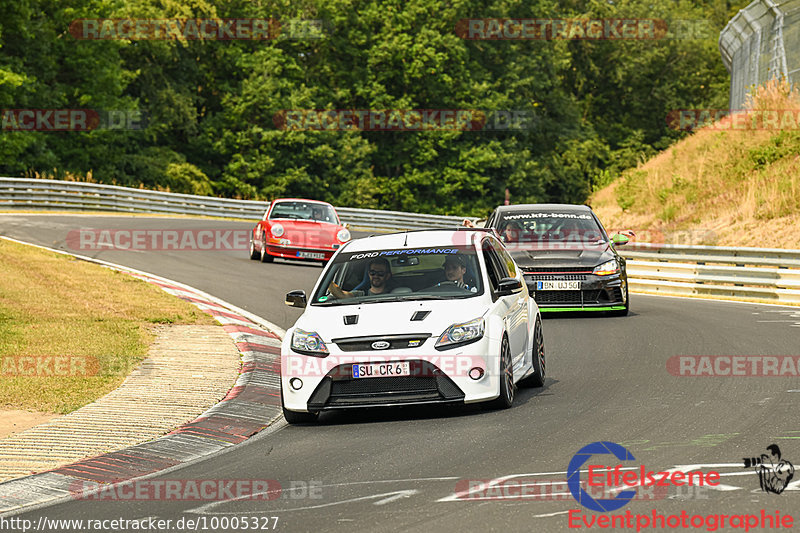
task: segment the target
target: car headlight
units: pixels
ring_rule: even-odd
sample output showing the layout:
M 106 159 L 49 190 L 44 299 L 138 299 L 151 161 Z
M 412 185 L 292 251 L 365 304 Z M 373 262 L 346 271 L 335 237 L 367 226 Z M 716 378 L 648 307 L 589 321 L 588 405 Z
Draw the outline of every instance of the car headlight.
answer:
M 609 275 L 619 272 L 619 267 L 617 263 L 616 259 L 612 259 L 594 268 L 593 274 L 600 276 Z
M 434 347 L 438 349 L 445 349 L 452 348 L 474 342 L 483 337 L 484 333 L 484 318 L 478 318 L 467 322 L 454 324 L 444 331 L 436 342 Z
M 344 228 L 341 228 L 337 234 L 337 239 L 341 242 L 346 242 L 350 240 L 351 239 L 351 235 L 348 229 Z
M 279 237 L 283 235 L 285 230 L 284 229 L 282 225 L 276 223 L 271 226 L 271 232 L 274 237 Z
M 325 344 L 316 332 L 308 332 L 298 329 L 293 332 L 291 347 L 293 351 L 303 354 L 318 357 L 327 357 L 329 352 Z

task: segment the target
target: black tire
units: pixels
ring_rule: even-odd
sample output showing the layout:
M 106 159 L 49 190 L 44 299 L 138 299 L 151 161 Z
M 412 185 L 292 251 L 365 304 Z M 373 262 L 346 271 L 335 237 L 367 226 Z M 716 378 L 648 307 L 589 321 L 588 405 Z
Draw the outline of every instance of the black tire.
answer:
M 539 318 L 535 327 L 534 334 L 534 343 L 532 355 L 533 359 L 532 363 L 534 368 L 534 373 L 520 382 L 520 384 L 529 387 L 542 387 L 546 379 L 546 366 L 545 347 L 542 329 L 541 318 Z
M 513 371 L 511 353 L 508 338 L 504 336 L 501 346 L 500 369 L 500 393 L 498 398 L 490 402 L 490 407 L 494 409 L 506 409 L 512 406 L 514 398 L 514 390 L 515 386 L 513 380 Z
M 623 310 L 611 311 L 610 314 L 612 316 L 628 316 L 630 307 L 629 295 L 627 280 L 625 282 L 625 302 Z
M 318 420 L 318 413 L 302 412 L 287 410 L 283 404 L 283 392 L 281 389 L 281 404 L 283 415 L 286 420 L 289 424 L 304 424 L 313 423 Z
M 252 234 L 250 240 L 249 256 L 251 260 L 255 260 L 259 259 L 260 255 L 260 253 L 255 249 L 254 240 L 252 236 Z
M 260 253 L 260 261 L 263 263 L 272 263 L 275 258 L 267 253 L 266 236 L 262 241 L 262 247 Z

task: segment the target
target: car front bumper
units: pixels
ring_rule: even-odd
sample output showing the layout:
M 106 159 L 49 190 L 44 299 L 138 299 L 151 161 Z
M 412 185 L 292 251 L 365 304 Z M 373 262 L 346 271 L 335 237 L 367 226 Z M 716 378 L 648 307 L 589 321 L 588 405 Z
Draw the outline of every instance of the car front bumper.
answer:
M 271 243 L 267 243 L 267 247 L 266 252 L 272 256 L 287 259 L 303 260 L 328 261 L 338 249 L 311 247 L 302 247 L 295 245 L 284 245 Z M 305 253 L 318 254 L 322 254 L 322 257 L 301 257 Z
M 525 273 L 524 277 L 530 293 L 535 300 L 542 312 L 573 311 L 602 311 L 621 310 L 625 308 L 626 302 L 625 297 L 626 275 L 618 273 L 606 276 L 599 276 L 589 273 Z M 580 281 L 580 290 L 537 290 L 539 281 Z
M 430 339 L 418 348 L 376 351 L 341 352 L 330 346 L 332 352 L 328 357 L 320 358 L 296 353 L 290 350 L 286 342 L 282 349 L 282 368 L 281 385 L 283 389 L 284 407 L 292 411 L 315 412 L 353 408 L 399 406 L 427 404 L 462 404 L 486 401 L 496 398 L 499 393 L 499 356 L 487 357 L 487 353 L 499 353 L 499 342 L 484 337 L 481 341 L 450 350 L 440 351 L 433 349 L 434 339 Z M 354 364 L 380 363 L 409 362 L 412 376 L 353 378 L 352 368 Z M 469 371 L 477 367 L 484 371 L 479 379 L 469 378 Z M 291 384 L 295 377 L 303 381 L 299 390 Z M 494 352 L 489 349 L 496 344 Z

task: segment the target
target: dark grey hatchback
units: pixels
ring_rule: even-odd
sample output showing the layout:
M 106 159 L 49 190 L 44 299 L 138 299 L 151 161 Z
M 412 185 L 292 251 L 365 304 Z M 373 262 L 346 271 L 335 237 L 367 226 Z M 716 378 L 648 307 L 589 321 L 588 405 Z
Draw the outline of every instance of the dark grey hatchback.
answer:
M 542 312 L 573 311 L 602 311 L 621 316 L 627 315 L 630 308 L 625 260 L 614 248 L 628 242 L 628 236 L 617 234 L 610 238 L 591 208 L 584 205 L 562 204 L 523 204 L 497 207 L 487 220 L 486 227 L 495 229 L 514 259 L 523 271 L 529 290 Z

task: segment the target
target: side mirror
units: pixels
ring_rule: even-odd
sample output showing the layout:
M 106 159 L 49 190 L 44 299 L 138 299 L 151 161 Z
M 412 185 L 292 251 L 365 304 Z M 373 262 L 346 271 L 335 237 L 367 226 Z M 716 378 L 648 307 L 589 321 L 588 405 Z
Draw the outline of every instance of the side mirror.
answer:
M 305 308 L 307 304 L 307 298 L 304 290 L 295 290 L 286 294 L 285 301 L 285 305 L 292 307 Z
M 504 278 L 500 280 L 498 288 L 498 295 L 503 296 L 511 294 L 522 288 L 522 283 L 516 278 Z
M 347 222 L 346 222 L 342 224 L 342 227 L 346 229 L 350 228 L 349 227 L 349 223 Z
M 613 235 L 611 239 L 612 243 L 617 246 L 621 246 L 627 244 L 630 240 L 628 236 L 618 233 L 614 235 Z

